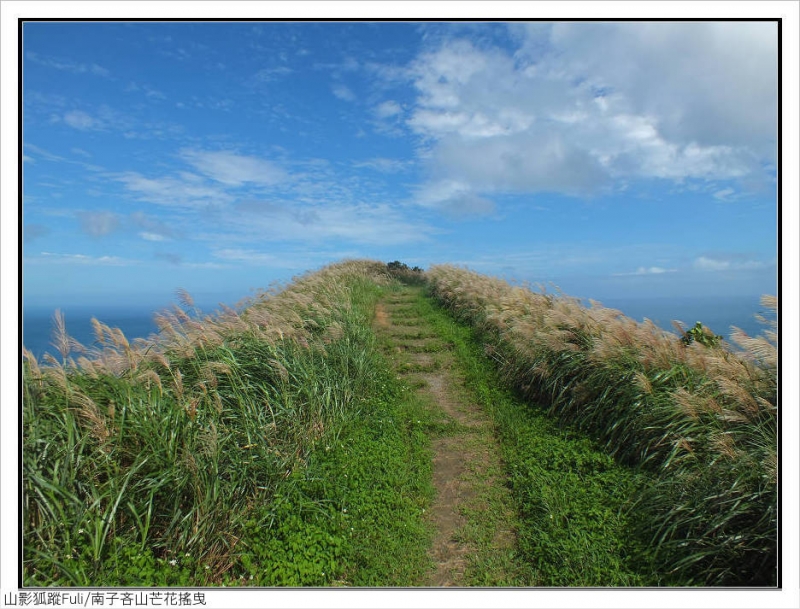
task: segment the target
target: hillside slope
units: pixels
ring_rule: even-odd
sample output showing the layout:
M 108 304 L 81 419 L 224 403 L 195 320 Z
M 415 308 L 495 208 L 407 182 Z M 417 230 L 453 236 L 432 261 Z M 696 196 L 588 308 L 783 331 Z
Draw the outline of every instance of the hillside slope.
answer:
M 775 585 L 777 580 L 777 364 L 775 332 L 754 338 L 738 335 L 741 352 L 699 335 L 691 342 L 598 306 L 588 309 L 567 298 L 535 293 L 447 264 L 427 271 L 371 261 L 346 261 L 296 278 L 291 284 L 256 295 L 245 309 L 199 317 L 186 293 L 181 306 L 158 314 L 160 334 L 130 343 L 120 331 L 95 320 L 96 346 L 77 346 L 56 316 L 56 344 L 62 357 L 41 362 L 23 352 L 23 577 L 25 585 L 202 586 L 530 586 Z

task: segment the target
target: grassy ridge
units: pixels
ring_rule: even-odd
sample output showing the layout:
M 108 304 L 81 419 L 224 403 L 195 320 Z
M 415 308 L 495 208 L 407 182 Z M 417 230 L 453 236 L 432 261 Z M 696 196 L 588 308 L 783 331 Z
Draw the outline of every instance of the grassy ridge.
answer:
M 432 294 L 446 309 L 482 332 L 487 350 L 506 380 L 528 399 L 545 405 L 552 416 L 596 437 L 616 459 L 656 475 L 658 482 L 641 491 L 629 515 L 642 536 L 650 541 L 640 558 L 648 561 L 653 571 L 667 575 L 664 583 L 690 583 L 704 585 L 775 585 L 777 557 L 777 380 L 775 332 L 754 339 L 736 331 L 732 338 L 746 349 L 742 354 L 725 347 L 709 348 L 697 343 L 687 345 L 649 323 L 641 324 L 596 304 L 588 310 L 571 299 L 539 294 L 460 268 L 442 265 L 428 271 Z
M 776 576 L 777 369 L 774 331 L 755 338 L 733 333 L 743 352 L 695 340 L 692 344 L 597 305 L 588 310 L 571 299 L 539 294 L 452 266 L 433 267 L 427 274 L 368 261 L 339 263 L 254 297 L 243 310 L 201 317 L 186 293 L 180 306 L 159 314 L 160 335 L 130 343 L 120 331 L 95 321 L 96 348 L 74 344 L 57 314 L 55 342 L 62 359 L 48 358 L 42 365 L 26 351 L 23 366 L 23 576 L 25 585 L 262 585 L 416 585 L 431 566 L 426 553 L 432 536 L 423 514 L 432 499 L 430 437 L 442 424 L 393 374 L 370 327 L 376 301 L 388 290 L 398 289 L 392 277 L 415 284 L 425 283 L 441 309 L 421 295 L 414 307 L 455 354 L 472 395 L 494 418 L 519 516 L 515 550 L 501 567 L 504 585 L 775 585 Z M 470 582 L 492 582 L 491 557 L 479 555 Z
M 428 534 L 419 515 L 431 491 L 426 439 L 410 421 L 420 419 L 419 407 L 396 382 L 376 350 L 369 323 L 375 300 L 388 283 L 385 264 L 349 261 L 300 278 L 289 286 L 259 295 L 241 314 L 229 309 L 214 317 L 198 318 L 187 294 L 183 305 L 160 315 L 161 336 L 130 344 L 119 331 L 94 321 L 99 347 L 89 351 L 71 341 L 57 315 L 55 340 L 63 359 L 42 366 L 26 352 L 23 383 L 23 483 L 24 581 L 26 585 L 256 585 L 409 584 L 425 566 Z

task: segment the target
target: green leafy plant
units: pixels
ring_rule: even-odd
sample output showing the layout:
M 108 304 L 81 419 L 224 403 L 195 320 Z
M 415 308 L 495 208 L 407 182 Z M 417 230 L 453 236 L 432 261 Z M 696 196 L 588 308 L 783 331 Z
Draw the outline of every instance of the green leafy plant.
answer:
M 694 342 L 710 348 L 715 348 L 720 346 L 723 340 L 723 336 L 716 335 L 698 321 L 692 328 L 684 332 L 680 340 L 685 345 L 689 345 Z
M 398 261 L 388 262 L 386 266 L 389 275 L 407 285 L 422 285 L 425 281 L 424 270 L 417 266 L 410 267 L 405 263 Z

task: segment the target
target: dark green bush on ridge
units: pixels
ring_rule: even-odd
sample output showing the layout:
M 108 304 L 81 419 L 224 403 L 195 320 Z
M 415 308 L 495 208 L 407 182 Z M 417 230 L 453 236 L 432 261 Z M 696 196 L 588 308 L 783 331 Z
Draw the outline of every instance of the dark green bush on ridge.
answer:
M 423 285 L 425 282 L 424 270 L 417 266 L 411 268 L 405 263 L 397 261 L 387 263 L 387 270 L 390 276 L 408 285 Z

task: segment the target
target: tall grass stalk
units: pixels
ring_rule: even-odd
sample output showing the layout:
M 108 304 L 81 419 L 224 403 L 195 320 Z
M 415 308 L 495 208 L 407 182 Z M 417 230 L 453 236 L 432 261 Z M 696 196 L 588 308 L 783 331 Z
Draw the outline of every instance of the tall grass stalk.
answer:
M 730 339 L 742 348 L 737 351 L 728 342 L 716 347 L 682 343 L 679 336 L 659 329 L 651 322 L 638 323 L 595 302 L 589 309 L 570 297 L 537 292 L 455 266 L 441 265 L 428 270 L 430 292 L 447 309 L 482 332 L 491 356 L 508 382 L 531 401 L 542 405 L 554 416 L 597 437 L 617 460 L 655 473 L 661 481 L 632 500 L 632 514 L 652 544 L 644 557 L 669 581 L 708 585 L 775 585 L 777 580 L 777 336 L 775 324 L 760 337 L 749 337 L 735 328 Z M 775 310 L 775 297 L 765 297 L 761 304 Z
M 376 286 L 389 282 L 385 265 L 368 261 L 350 261 L 332 265 L 261 293 L 237 307 L 202 317 L 187 292 L 179 293 L 182 306 L 158 314 L 159 335 L 129 342 L 122 332 L 94 320 L 96 343 L 86 348 L 68 337 L 63 317 L 57 313 L 55 339 L 61 358 L 41 365 L 28 350 L 23 350 L 23 569 L 25 585 L 95 585 L 212 584 L 223 580 L 246 551 L 254 520 L 268 526 L 269 505 L 303 469 L 317 442 L 346 418 L 358 411 L 360 400 L 372 390 L 374 369 L 365 308 L 376 293 Z M 69 355 L 76 351 L 85 354 L 75 362 Z

